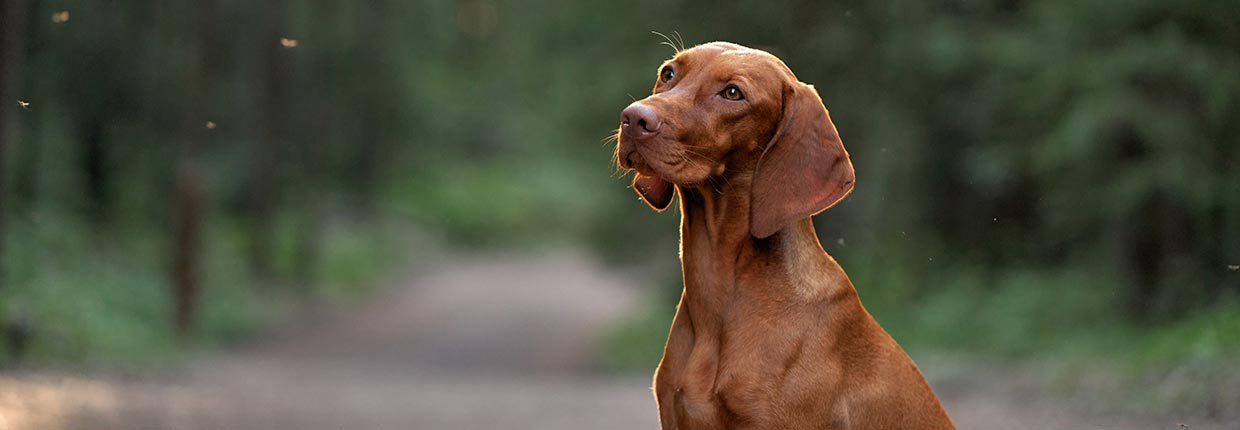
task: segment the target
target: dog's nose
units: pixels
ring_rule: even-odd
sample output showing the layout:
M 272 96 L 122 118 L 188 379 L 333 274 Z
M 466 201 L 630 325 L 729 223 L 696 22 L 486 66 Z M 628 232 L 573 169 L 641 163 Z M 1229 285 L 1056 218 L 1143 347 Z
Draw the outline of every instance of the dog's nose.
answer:
M 640 102 L 636 102 L 631 104 L 622 111 L 621 120 L 622 134 L 640 139 L 642 139 L 652 136 L 658 132 L 662 124 L 661 119 L 654 108 Z

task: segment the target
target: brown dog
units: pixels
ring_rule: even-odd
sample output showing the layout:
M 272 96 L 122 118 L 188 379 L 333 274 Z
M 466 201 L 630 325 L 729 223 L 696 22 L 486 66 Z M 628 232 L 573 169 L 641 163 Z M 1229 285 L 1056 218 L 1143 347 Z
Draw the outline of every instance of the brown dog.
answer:
M 661 66 L 653 94 L 624 108 L 617 152 L 620 166 L 638 171 L 632 186 L 656 210 L 666 209 L 677 190 L 682 204 L 681 249 L 685 287 L 653 385 L 663 430 L 718 429 L 953 429 L 953 424 L 914 363 L 865 310 L 846 274 L 820 245 L 810 217 L 836 203 L 853 189 L 854 170 L 828 113 L 813 87 L 800 82 L 778 58 L 766 52 L 718 41 L 681 51 Z

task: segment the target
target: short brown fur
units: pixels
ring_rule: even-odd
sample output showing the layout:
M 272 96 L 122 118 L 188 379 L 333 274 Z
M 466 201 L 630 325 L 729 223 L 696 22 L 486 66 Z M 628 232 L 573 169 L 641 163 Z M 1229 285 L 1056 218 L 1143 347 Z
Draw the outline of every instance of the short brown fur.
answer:
M 853 167 L 826 110 L 813 87 L 800 82 L 780 60 L 767 52 L 719 41 L 680 51 L 663 66 L 671 68 L 670 76 L 662 67 L 653 94 L 626 109 L 616 153 L 622 168 L 637 170 L 634 187 L 656 210 L 669 206 L 675 189 L 681 201 L 681 253 L 685 287 L 654 382 L 661 425 L 664 430 L 725 429 L 951 429 L 955 428 L 915 364 L 862 306 L 844 270 L 821 248 L 810 217 L 841 200 L 853 188 Z M 634 120 L 643 112 L 654 131 L 635 132 Z M 745 97 L 736 101 L 723 96 L 732 85 Z

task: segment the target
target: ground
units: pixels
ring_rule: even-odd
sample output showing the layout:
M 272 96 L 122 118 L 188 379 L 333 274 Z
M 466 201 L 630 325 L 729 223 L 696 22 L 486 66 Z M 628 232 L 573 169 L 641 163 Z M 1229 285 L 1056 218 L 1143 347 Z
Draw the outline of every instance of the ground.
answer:
M 280 331 L 253 345 L 205 354 L 172 371 L 140 377 L 98 376 L 66 376 L 37 372 L 0 374 L 0 430 L 111 429 L 627 429 L 654 429 L 658 426 L 648 373 L 624 376 L 608 375 L 592 367 L 601 330 L 633 311 L 649 281 L 622 275 L 573 252 L 544 255 L 455 258 L 424 271 L 367 304 L 351 306 Z M 918 361 L 960 429 L 1240 429 L 1240 423 L 1181 422 L 1173 417 L 1139 418 L 1081 412 L 1089 409 L 1021 388 L 1020 377 L 989 365 L 971 365 L 969 360 L 942 356 Z

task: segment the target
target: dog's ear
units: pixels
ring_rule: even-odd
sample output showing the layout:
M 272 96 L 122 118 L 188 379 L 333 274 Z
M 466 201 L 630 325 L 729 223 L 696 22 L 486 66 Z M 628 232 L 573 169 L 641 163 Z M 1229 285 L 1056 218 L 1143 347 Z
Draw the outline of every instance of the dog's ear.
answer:
M 782 115 L 778 128 L 759 160 L 752 184 L 751 213 L 751 234 L 759 239 L 770 236 L 794 221 L 812 216 L 834 205 L 853 189 L 855 176 L 849 157 L 822 101 L 813 86 L 794 81 L 784 91 Z
M 639 173 L 635 173 L 632 187 L 650 207 L 657 211 L 661 211 L 667 208 L 670 204 L 675 192 L 673 185 L 669 182 L 654 176 L 650 176 Z

